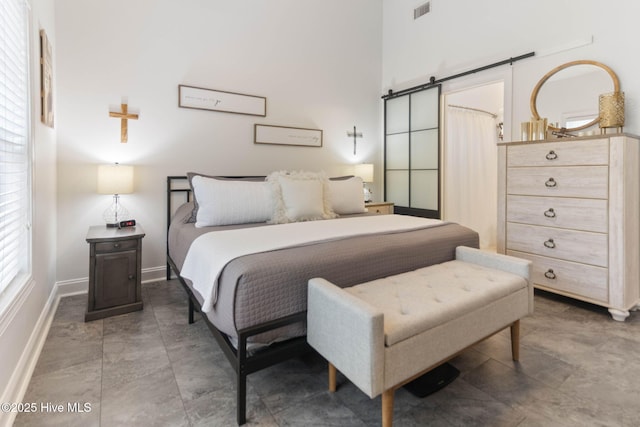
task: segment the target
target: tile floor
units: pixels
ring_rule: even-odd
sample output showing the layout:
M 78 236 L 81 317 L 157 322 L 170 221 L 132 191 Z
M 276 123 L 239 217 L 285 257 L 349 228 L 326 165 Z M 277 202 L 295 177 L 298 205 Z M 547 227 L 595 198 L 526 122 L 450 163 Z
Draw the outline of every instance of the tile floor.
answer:
M 90 405 L 90 411 L 71 413 L 38 412 L 18 415 L 14 426 L 235 426 L 235 391 L 233 371 L 202 321 L 187 325 L 185 293 L 176 281 L 143 284 L 143 311 L 86 323 L 83 319 L 86 303 L 86 296 L 67 297 L 61 301 L 23 402 Z M 536 313 L 521 322 L 521 362 L 511 361 L 508 330 L 468 350 L 451 362 L 462 372 L 452 384 L 427 398 L 419 399 L 402 389 L 396 393 L 394 426 L 640 426 L 640 311 L 622 323 L 613 321 L 604 309 L 570 301 L 547 294 L 536 294 Z M 326 390 L 326 367 L 320 357 L 310 354 L 248 376 L 248 425 L 273 426 L 379 426 L 380 398 L 370 399 L 340 376 L 338 392 L 331 394 Z

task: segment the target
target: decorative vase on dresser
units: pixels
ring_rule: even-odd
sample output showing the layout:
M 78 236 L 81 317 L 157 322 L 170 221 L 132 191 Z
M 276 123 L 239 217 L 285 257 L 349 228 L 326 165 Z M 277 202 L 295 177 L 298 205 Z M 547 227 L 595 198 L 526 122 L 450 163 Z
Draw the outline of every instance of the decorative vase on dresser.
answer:
M 614 320 L 623 321 L 640 305 L 640 137 L 624 134 L 612 134 L 595 137 L 568 138 L 541 141 L 501 143 L 498 148 L 498 252 L 532 260 L 532 279 L 536 288 L 607 307 Z

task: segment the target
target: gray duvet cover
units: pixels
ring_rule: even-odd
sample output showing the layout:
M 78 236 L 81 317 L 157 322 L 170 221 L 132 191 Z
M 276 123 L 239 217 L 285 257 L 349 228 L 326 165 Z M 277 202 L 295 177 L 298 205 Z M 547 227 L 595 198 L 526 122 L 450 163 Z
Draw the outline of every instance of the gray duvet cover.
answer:
M 456 223 L 444 223 L 438 226 L 417 230 L 353 237 L 292 248 L 288 248 L 243 256 L 230 261 L 221 273 L 219 280 L 218 298 L 214 308 L 207 316 L 213 325 L 222 332 L 235 339 L 239 330 L 306 310 L 308 279 L 315 277 L 323 277 L 341 287 L 345 287 L 454 259 L 456 246 L 478 247 L 478 233 Z M 169 255 L 177 268 L 181 268 L 191 242 L 201 234 L 223 229 L 270 226 L 263 223 L 232 226 L 196 228 L 193 223 L 185 222 L 193 206 L 186 204 L 179 208 L 172 220 L 169 231 Z M 299 324 L 253 336 L 252 342 L 266 344 L 306 334 L 305 325 Z M 198 299 L 202 302 L 201 296 L 191 288 Z

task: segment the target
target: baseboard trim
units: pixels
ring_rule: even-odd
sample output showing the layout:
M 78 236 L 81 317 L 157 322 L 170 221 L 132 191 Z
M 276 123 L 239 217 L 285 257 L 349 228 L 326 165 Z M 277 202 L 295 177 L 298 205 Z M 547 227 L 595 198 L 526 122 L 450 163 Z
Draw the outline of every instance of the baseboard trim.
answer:
M 61 297 L 65 297 L 80 294 L 86 294 L 88 291 L 88 278 L 83 278 L 79 279 L 74 279 L 56 282 L 57 296 Z
M 57 282 L 56 285 L 58 288 L 58 296 L 63 297 L 86 293 L 88 292 L 88 277 L 66 280 Z M 153 267 L 142 269 L 142 283 L 146 283 L 158 281 L 166 279 L 166 266 L 160 266 L 156 267 Z
M 154 282 L 157 281 L 166 280 L 166 266 L 162 265 L 164 266 L 153 267 L 142 269 L 142 283 Z
M 1 402 L 21 402 L 25 394 L 44 344 L 60 299 L 57 293 L 57 285 L 54 285 L 47 301 L 43 308 L 15 369 L 0 401 Z M 2 412 L 0 415 L 0 426 L 10 427 L 14 423 L 17 413 L 13 412 L 6 413 Z

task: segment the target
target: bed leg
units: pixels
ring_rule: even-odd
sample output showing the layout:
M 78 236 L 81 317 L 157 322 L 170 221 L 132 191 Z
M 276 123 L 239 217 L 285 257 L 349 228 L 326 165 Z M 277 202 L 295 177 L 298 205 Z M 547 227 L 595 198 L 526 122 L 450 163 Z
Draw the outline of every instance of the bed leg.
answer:
M 239 333 L 238 336 L 237 363 L 237 367 L 236 371 L 237 375 L 237 399 L 236 403 L 237 409 L 237 421 L 238 425 L 242 425 L 246 423 L 246 382 L 247 376 L 246 369 L 247 347 L 247 338 L 243 333 Z
M 193 324 L 195 322 L 194 317 L 194 313 L 195 309 L 193 300 L 189 297 L 188 300 L 188 322 L 189 324 Z
M 243 371 L 242 373 L 238 373 L 237 396 L 237 419 L 238 425 L 242 425 L 246 423 L 246 375 Z

